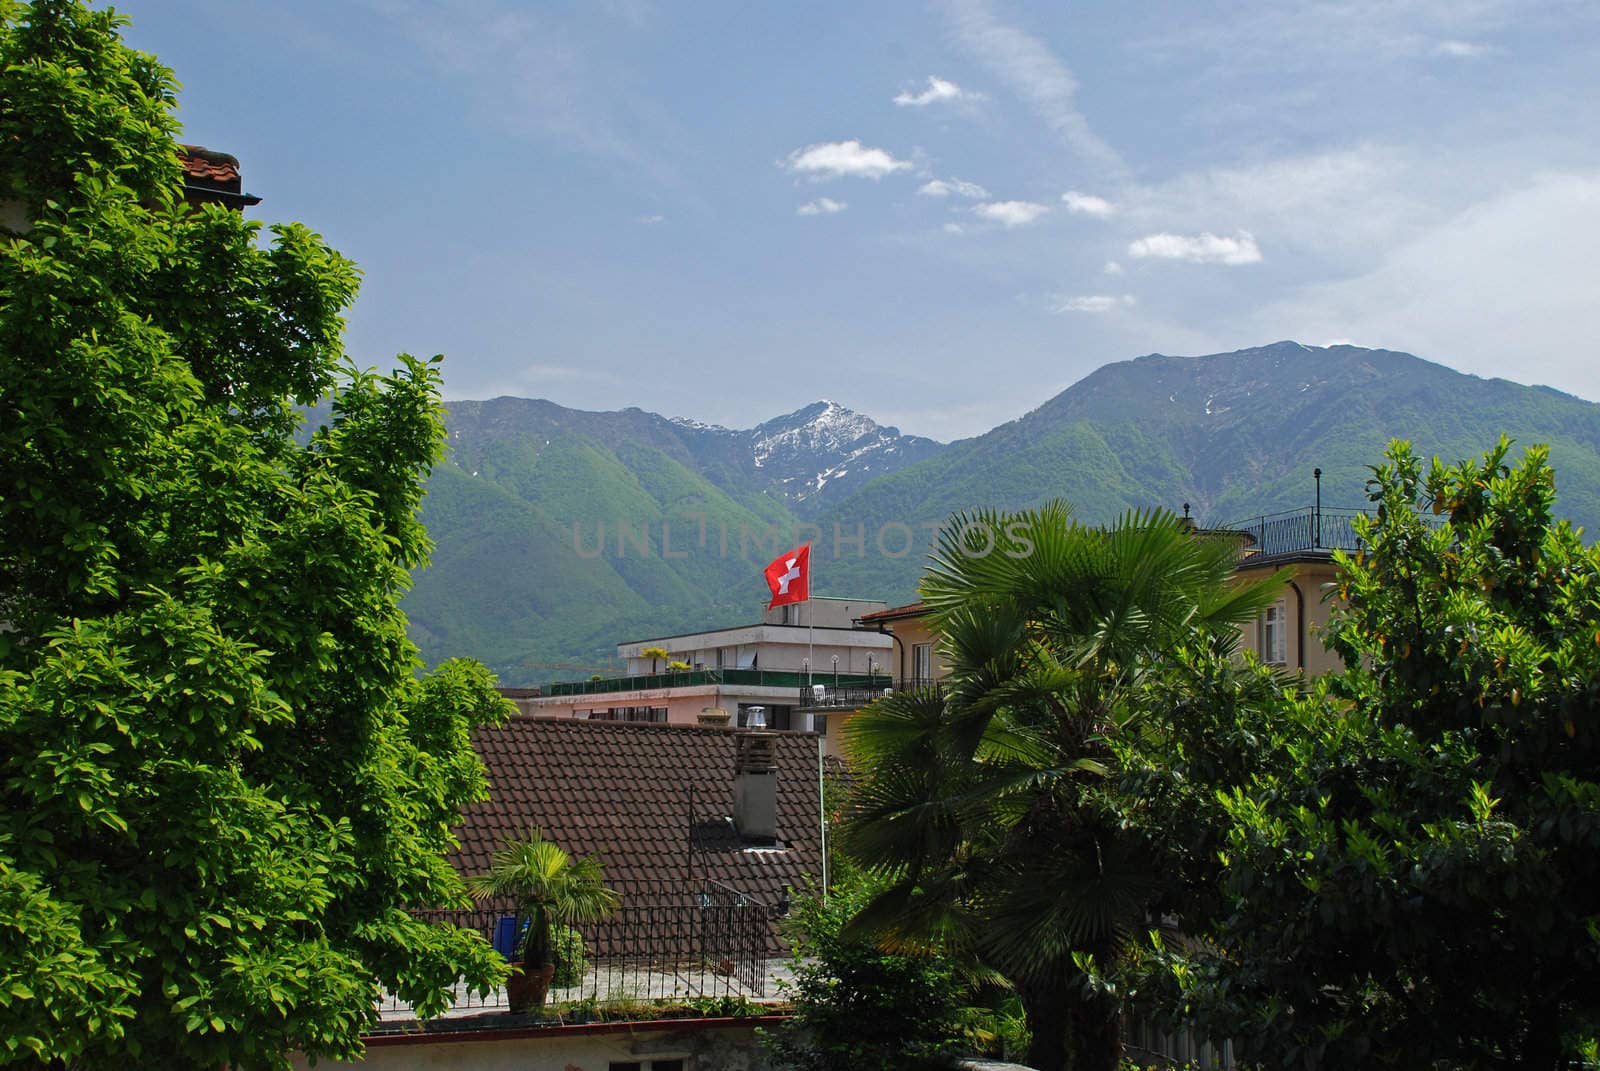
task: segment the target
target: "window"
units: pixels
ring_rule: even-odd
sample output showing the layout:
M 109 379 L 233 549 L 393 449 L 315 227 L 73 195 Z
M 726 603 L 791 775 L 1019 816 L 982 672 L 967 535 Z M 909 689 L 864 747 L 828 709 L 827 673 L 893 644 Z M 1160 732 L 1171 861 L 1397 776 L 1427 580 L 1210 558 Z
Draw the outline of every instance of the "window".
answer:
M 608 708 L 604 711 L 592 711 L 589 715 L 589 720 L 618 722 L 638 722 L 663 724 L 668 721 L 668 707 L 633 706 Z
M 919 684 L 931 682 L 933 676 L 932 667 L 932 643 L 924 643 L 912 645 L 912 674 L 914 683 Z
M 1279 602 L 1266 609 L 1260 621 L 1260 640 L 1259 653 L 1262 660 L 1270 665 L 1287 665 L 1286 637 L 1287 631 L 1287 617 L 1285 603 Z

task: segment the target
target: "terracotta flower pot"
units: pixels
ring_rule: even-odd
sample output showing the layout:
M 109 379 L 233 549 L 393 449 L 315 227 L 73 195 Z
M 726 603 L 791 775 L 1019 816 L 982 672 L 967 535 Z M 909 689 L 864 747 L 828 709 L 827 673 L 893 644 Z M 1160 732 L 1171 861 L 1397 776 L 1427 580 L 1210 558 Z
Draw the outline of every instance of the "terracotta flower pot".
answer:
M 552 964 L 529 972 L 522 964 L 514 964 L 506 983 L 506 992 L 510 1012 L 520 1014 L 543 1008 L 546 1001 L 555 970 Z

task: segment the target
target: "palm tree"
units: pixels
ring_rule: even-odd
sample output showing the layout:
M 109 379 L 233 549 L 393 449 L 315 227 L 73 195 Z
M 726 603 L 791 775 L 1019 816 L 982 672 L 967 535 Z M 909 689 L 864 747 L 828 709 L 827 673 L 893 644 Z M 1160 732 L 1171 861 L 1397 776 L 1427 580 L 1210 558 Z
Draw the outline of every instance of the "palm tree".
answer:
M 595 856 L 572 857 L 535 827 L 522 837 L 510 837 L 492 857 L 489 873 L 467 878 L 467 888 L 475 900 L 502 898 L 514 901 L 519 932 L 525 925 L 527 935 L 522 952 L 522 976 L 533 984 L 528 1005 L 542 1006 L 554 973 L 554 938 L 556 926 L 598 921 L 610 915 L 620 903 L 618 894 L 604 885 L 602 866 Z M 519 1000 L 512 1002 L 512 1011 L 523 1011 Z
M 1106 964 L 1146 917 L 1163 875 L 1158 846 L 1126 827 L 1107 793 L 1116 737 L 1139 731 L 1148 711 L 1146 684 L 1170 648 L 1200 641 L 1224 647 L 1269 601 L 1272 588 L 1232 583 L 1238 544 L 1193 532 L 1181 519 L 1164 512 L 1130 513 L 1106 529 L 1078 525 L 1062 503 L 1016 514 L 988 511 L 958 516 L 941 532 L 937 552 L 921 587 L 952 669 L 941 690 L 901 693 L 879 700 L 845 726 L 846 743 L 860 777 L 848 810 L 842 844 L 863 866 L 896 879 L 852 924 L 894 946 L 943 945 L 978 957 L 1010 977 L 1023 1001 L 1035 1039 L 1027 1061 L 1036 1068 L 1114 1068 L 1121 1052 L 1115 1001 L 1088 985 L 1085 956 Z

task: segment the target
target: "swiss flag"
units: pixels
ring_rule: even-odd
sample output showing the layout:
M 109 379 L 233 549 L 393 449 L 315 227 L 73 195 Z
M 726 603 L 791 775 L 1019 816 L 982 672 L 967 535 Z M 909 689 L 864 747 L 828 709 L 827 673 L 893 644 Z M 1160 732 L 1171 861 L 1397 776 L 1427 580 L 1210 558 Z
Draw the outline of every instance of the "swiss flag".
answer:
M 809 600 L 809 545 L 802 545 L 781 555 L 764 569 L 764 576 L 773 595 L 768 608 Z

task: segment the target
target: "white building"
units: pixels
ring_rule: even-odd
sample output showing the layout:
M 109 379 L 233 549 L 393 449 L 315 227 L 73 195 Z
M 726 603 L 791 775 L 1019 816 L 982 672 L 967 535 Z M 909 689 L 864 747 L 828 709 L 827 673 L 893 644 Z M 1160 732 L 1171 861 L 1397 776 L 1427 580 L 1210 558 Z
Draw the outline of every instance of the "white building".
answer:
M 770 728 L 825 732 L 824 719 L 794 713 L 814 684 L 871 685 L 875 680 L 890 686 L 894 663 L 893 640 L 889 635 L 856 627 L 857 618 L 887 608 L 882 601 L 814 597 L 808 602 L 767 610 L 759 622 L 727 628 L 626 641 L 617 645 L 617 654 L 627 667 L 626 676 L 552 684 L 528 704 L 532 713 L 547 716 L 692 725 L 723 718 L 743 727 L 759 716 Z M 674 662 L 689 668 L 669 669 Z

